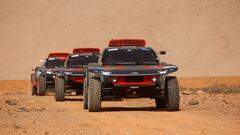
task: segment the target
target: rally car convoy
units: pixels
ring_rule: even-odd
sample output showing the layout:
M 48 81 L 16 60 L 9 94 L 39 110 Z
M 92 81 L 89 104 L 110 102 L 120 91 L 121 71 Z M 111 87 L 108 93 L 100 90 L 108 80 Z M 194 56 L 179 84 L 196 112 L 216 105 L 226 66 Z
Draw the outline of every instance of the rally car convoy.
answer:
M 180 99 L 178 82 L 176 76 L 169 76 L 169 74 L 178 70 L 177 66 L 160 61 L 158 55 L 164 55 L 166 51 L 161 51 L 157 53 L 150 47 L 146 47 L 146 41 L 139 39 L 120 39 L 116 40 L 111 40 L 108 45 L 108 47 L 104 49 L 101 54 L 99 48 L 75 48 L 72 53 L 61 59 L 57 54 L 55 57 L 47 58 L 46 61 L 42 67 L 37 67 L 34 74 L 32 74 L 33 94 L 44 95 L 48 86 L 47 82 L 54 80 L 51 84 L 55 84 L 55 97 L 56 101 L 64 101 L 64 94 L 69 90 L 74 90 L 77 95 L 83 95 L 83 105 L 84 109 L 88 109 L 89 112 L 99 112 L 101 109 L 101 102 L 117 98 L 148 98 L 155 99 L 156 108 L 164 108 L 168 111 L 178 111 Z M 48 62 L 51 58 L 55 60 L 65 60 L 64 64 L 59 64 L 60 62 L 56 65 L 50 64 L 51 70 L 49 70 Z M 42 85 L 46 83 L 47 85 Z
M 75 48 L 73 51 L 73 53 L 69 55 L 65 63 L 64 69 L 58 71 L 55 80 L 55 97 L 56 101 L 63 101 L 64 99 L 64 94 L 68 89 L 72 90 L 74 89 L 75 90 L 77 95 L 81 95 L 83 91 L 83 83 L 85 75 L 85 70 L 86 66 L 90 63 L 96 63 L 98 60 L 100 49 L 96 48 Z
M 52 52 L 54 53 L 49 53 L 48 57 L 44 60 L 41 60 L 42 63 L 43 61 L 43 65 L 41 67 L 37 67 L 34 69 L 32 70 L 36 71 L 31 75 L 32 89 L 32 95 L 37 95 L 41 96 L 46 94 L 48 88 L 50 88 L 54 87 L 54 80 L 56 71 L 62 68 L 66 59 L 69 54 L 70 53 L 60 52 Z

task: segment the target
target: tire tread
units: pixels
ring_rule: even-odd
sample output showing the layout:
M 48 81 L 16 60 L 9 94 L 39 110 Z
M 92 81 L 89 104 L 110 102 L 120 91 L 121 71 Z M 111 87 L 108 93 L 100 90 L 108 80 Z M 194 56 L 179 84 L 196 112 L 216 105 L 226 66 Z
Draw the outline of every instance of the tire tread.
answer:
M 179 87 L 177 78 L 173 76 L 169 76 L 171 77 L 167 77 L 166 80 L 166 85 L 167 99 L 167 103 L 166 105 L 167 111 L 178 111 L 179 109 L 180 100 Z

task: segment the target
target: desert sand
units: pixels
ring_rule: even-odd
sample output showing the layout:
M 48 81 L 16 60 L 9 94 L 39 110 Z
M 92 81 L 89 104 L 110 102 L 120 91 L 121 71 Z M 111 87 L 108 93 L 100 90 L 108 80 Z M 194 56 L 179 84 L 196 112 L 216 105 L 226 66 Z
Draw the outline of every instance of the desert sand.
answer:
M 109 40 L 115 38 L 142 38 L 147 40 L 149 46 L 156 48 L 156 50 L 167 50 L 167 55 L 160 58 L 164 61 L 178 65 L 180 70 L 175 74 L 182 77 L 227 76 L 240 76 L 240 65 L 239 61 L 240 57 L 240 1 L 238 0 L 152 0 L 138 1 L 140 0 L 107 0 L 103 1 L 89 0 L 13 0 L 0 0 L 0 67 L 0 79 L 5 80 L 28 79 L 32 68 L 40 64 L 38 60 L 46 58 L 48 52 L 59 51 L 66 51 L 71 52 L 73 47 L 97 47 L 102 48 L 106 47 Z
M 107 0 L 101 1 L 91 0 L 0 0 L 0 119 L 0 135 L 30 134 L 43 135 L 82 135 L 137 135 L 148 135 L 239 135 L 240 131 L 240 28 L 240 0 L 143 0 Z M 157 50 L 167 50 L 167 55 L 161 57 L 161 61 L 172 63 L 179 67 L 179 71 L 174 74 L 179 77 L 179 81 L 181 93 L 181 110 L 177 112 L 171 112 L 155 109 L 154 100 L 150 99 L 124 99 L 120 101 L 113 101 L 103 102 L 103 107 L 100 113 L 90 113 L 82 108 L 82 96 L 67 95 L 65 102 L 55 102 L 53 93 L 49 93 L 45 96 L 31 96 L 30 75 L 33 67 L 40 66 L 39 60 L 45 58 L 49 52 L 62 51 L 71 52 L 74 47 L 98 47 L 102 49 L 107 46 L 109 40 L 117 38 L 142 38 L 147 40 L 148 44 Z
M 42 135 L 46 134 L 53 135 L 57 134 L 62 135 L 117 135 L 144 135 L 148 134 L 157 135 L 224 135 L 239 135 L 240 129 L 240 94 L 209 94 L 202 91 L 198 91 L 194 93 L 190 91 L 182 91 L 181 98 L 181 110 L 177 112 L 166 112 L 166 110 L 159 110 L 154 108 L 154 100 L 148 99 L 129 99 L 121 101 L 109 101 L 103 102 L 101 113 L 90 113 L 82 108 L 82 97 L 68 95 L 65 102 L 55 102 L 54 98 L 51 93 L 47 96 L 39 97 L 30 95 L 30 92 L 13 92 L 9 91 L 8 93 L 0 93 L 0 130 L 2 135 L 17 134 L 31 134 Z

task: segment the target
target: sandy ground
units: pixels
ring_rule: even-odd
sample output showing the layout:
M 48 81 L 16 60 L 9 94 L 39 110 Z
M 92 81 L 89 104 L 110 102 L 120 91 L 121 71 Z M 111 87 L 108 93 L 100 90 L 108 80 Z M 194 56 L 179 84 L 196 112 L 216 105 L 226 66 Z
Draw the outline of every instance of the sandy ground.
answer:
M 74 96 L 71 95 L 67 96 L 65 102 L 55 102 L 54 98 L 51 93 L 46 96 L 41 97 L 35 96 L 31 96 L 29 92 L 0 92 L 0 131 L 2 135 L 19 134 L 35 134 L 39 135 L 70 134 L 68 135 L 77 134 L 106 135 L 117 134 L 126 135 L 139 134 L 168 135 L 183 135 L 187 134 L 202 135 L 239 135 L 240 131 L 240 94 L 209 94 L 200 90 L 196 92 L 188 91 L 181 91 L 181 111 L 177 112 L 166 112 L 166 110 L 159 110 L 155 109 L 153 100 L 149 99 L 129 99 L 121 101 L 109 101 L 103 102 L 102 112 L 98 113 L 90 113 L 82 108 L 82 97 Z
M 162 61 L 175 64 L 179 67 L 178 76 L 188 77 L 217 76 L 240 76 L 240 65 L 239 61 L 240 57 L 240 26 L 240 0 L 146 0 L 142 1 L 136 0 L 106 0 L 102 1 L 88 0 L 0 0 L 0 64 L 0 79 L 4 80 L 25 79 L 29 79 L 29 75 L 35 66 L 40 65 L 39 60 L 45 58 L 49 52 L 58 51 L 64 51 L 71 52 L 74 47 L 98 47 L 102 49 L 107 46 L 109 40 L 113 38 L 142 38 L 147 40 L 149 46 L 154 47 L 157 51 L 166 50 L 168 55 L 161 57 Z
M 206 87 L 227 86 L 225 87 L 233 86 L 240 87 L 240 77 L 238 76 L 234 76 L 232 77 L 178 77 L 178 80 L 181 88 L 188 89 L 200 89 Z M 0 80 L 0 91 L 4 92 L 8 92 L 9 90 L 14 91 L 30 91 L 31 87 L 31 85 L 30 80 Z
M 240 54 L 240 26 L 240 0 L 174 0 L 170 1 L 162 0 L 130 0 L 126 1 L 120 0 L 111 1 L 81 0 L 0 0 L 0 64 L 0 116 L 0 135 L 23 134 L 53 135 L 58 134 L 91 134 L 95 135 L 102 134 L 124 134 L 129 135 L 134 134 L 181 135 L 185 134 L 204 135 L 240 135 L 240 94 L 210 94 L 203 92 L 201 88 L 221 86 L 219 90 L 226 88 L 232 91 L 239 90 L 240 82 Z M 90 113 L 82 109 L 82 97 L 68 96 L 66 102 L 56 103 L 51 93 L 45 97 L 30 96 L 30 76 L 32 68 L 40 65 L 39 60 L 45 58 L 49 52 L 62 51 L 71 52 L 73 47 L 98 47 L 102 49 L 107 46 L 108 41 L 113 38 L 142 38 L 147 40 L 148 45 L 158 50 L 167 50 L 167 55 L 159 58 L 163 61 L 175 64 L 179 67 L 179 71 L 174 75 L 180 76 L 179 81 L 181 88 L 188 89 L 194 89 L 194 91 L 182 91 L 181 100 L 181 112 L 168 112 L 154 108 L 154 101 L 149 99 L 140 99 L 104 102 L 102 112 L 98 113 Z M 235 77 L 218 77 L 220 76 L 237 76 Z M 214 88 L 208 91 L 215 91 Z

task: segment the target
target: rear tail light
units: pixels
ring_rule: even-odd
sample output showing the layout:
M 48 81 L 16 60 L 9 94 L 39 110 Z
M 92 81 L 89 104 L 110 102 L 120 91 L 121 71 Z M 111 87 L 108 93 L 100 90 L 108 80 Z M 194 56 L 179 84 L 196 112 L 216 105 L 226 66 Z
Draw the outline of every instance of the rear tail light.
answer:
M 69 79 L 70 81 L 77 82 L 83 82 L 83 76 L 71 76 Z

